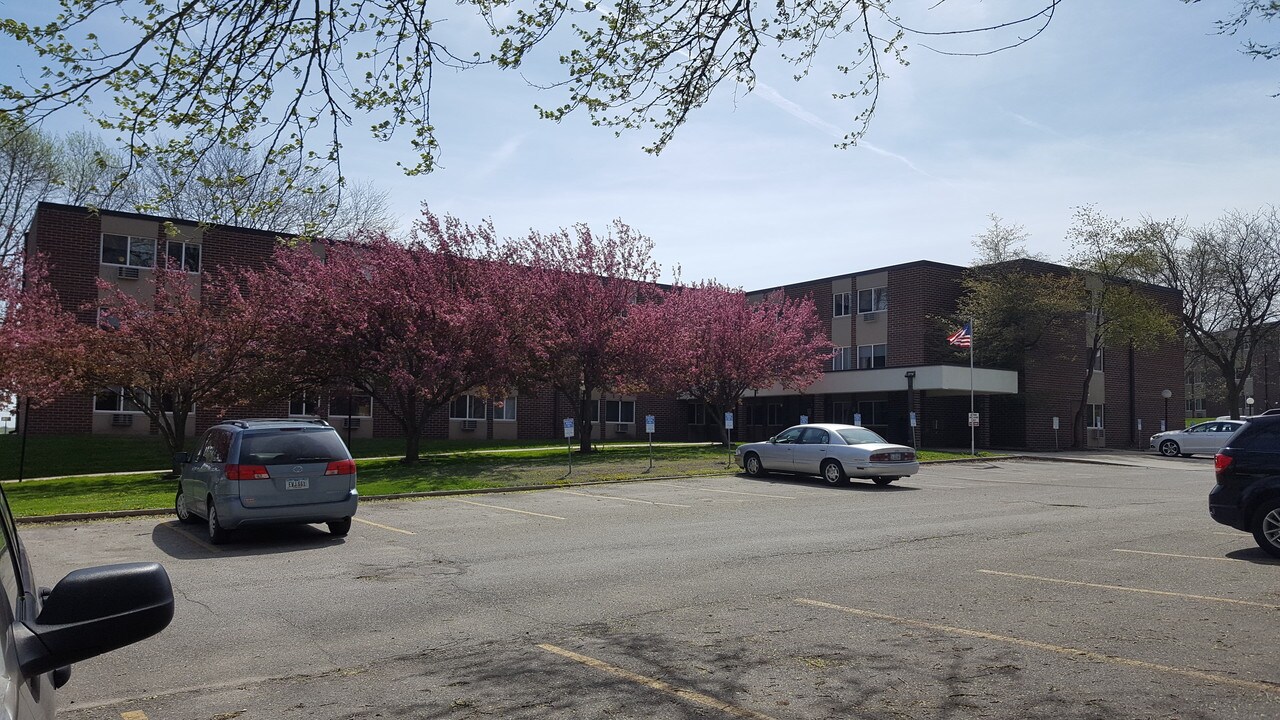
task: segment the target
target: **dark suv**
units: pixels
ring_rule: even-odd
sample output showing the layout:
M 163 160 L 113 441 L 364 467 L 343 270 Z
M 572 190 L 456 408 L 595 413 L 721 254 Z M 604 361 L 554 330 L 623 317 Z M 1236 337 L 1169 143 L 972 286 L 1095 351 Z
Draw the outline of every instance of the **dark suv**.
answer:
M 1280 557 L 1280 415 L 1254 417 L 1231 437 L 1215 457 L 1216 484 L 1209 496 L 1209 513 L 1218 522 L 1253 534 L 1260 547 L 1273 556 Z

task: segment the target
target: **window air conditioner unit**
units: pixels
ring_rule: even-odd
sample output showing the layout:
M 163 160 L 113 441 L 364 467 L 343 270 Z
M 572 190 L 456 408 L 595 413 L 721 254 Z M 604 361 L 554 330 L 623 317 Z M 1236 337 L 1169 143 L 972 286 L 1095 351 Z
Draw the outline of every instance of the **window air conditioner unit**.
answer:
M 477 420 L 472 419 L 462 420 L 461 426 L 462 430 L 467 431 L 472 431 L 476 430 L 477 426 Z
M 362 419 L 358 418 L 349 417 L 344 419 L 342 425 L 344 428 L 355 429 L 359 429 L 361 424 L 361 420 Z
M 140 275 L 139 269 L 135 267 L 117 267 L 117 275 L 119 279 L 138 280 Z
M 111 424 L 114 427 L 130 427 L 133 423 L 133 414 L 118 413 L 120 414 L 113 414 Z
M 871 322 L 876 321 L 878 316 L 875 312 L 866 312 L 861 314 L 862 320 L 866 322 Z

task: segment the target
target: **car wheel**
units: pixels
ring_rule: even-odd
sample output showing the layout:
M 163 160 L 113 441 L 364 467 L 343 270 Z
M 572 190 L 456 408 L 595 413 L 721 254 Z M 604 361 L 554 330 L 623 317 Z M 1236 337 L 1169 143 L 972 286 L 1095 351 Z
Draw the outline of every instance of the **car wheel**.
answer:
M 823 478 L 830 484 L 837 484 L 847 480 L 847 476 L 840 463 L 835 460 L 826 460 L 821 467 L 821 473 Z
M 1165 440 L 1160 443 L 1159 450 L 1161 454 L 1167 457 L 1173 457 L 1178 456 L 1181 454 L 1179 446 L 1177 442 L 1173 440 Z
M 352 524 L 352 518 L 346 518 L 339 521 L 331 521 L 327 523 L 328 528 L 330 533 L 337 537 L 343 537 L 348 534 Z
M 179 488 L 175 498 L 175 513 L 178 519 L 181 523 L 192 524 L 198 522 L 198 518 L 194 514 L 190 512 L 186 502 L 184 493 Z
M 893 482 L 897 478 L 890 477 L 878 476 L 873 479 L 874 483 L 879 486 L 886 486 Z
M 1257 512 L 1253 524 L 1253 533 L 1256 541 L 1261 548 L 1269 554 L 1276 557 L 1280 557 L 1280 499 L 1273 498 L 1264 502 Z
M 744 466 L 747 474 L 754 477 L 762 477 L 768 474 L 761 461 L 758 455 L 754 453 L 748 453 L 744 459 Z
M 216 505 L 212 497 L 208 497 L 207 518 L 209 541 L 215 545 L 221 544 L 227 541 L 229 537 L 229 531 L 222 527 L 217 515 Z

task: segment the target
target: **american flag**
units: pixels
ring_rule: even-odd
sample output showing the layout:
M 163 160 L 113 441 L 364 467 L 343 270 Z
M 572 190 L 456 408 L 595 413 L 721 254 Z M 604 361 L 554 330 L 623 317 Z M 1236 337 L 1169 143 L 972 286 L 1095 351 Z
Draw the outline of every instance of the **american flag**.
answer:
M 967 348 L 972 347 L 972 336 L 970 323 L 966 323 L 964 326 L 948 336 L 947 341 L 950 345 Z

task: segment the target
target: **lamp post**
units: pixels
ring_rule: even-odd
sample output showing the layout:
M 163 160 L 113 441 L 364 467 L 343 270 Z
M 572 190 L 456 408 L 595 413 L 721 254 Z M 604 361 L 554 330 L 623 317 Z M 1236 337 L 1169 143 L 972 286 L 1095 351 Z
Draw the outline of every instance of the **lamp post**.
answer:
M 1246 409 L 1246 417 L 1253 415 L 1253 406 L 1255 401 L 1254 397 L 1250 396 L 1245 399 Z
M 1168 431 L 1168 402 L 1172 395 L 1172 391 L 1168 389 L 1165 389 L 1160 393 L 1164 400 L 1164 416 L 1163 425 L 1161 429 L 1163 431 Z

